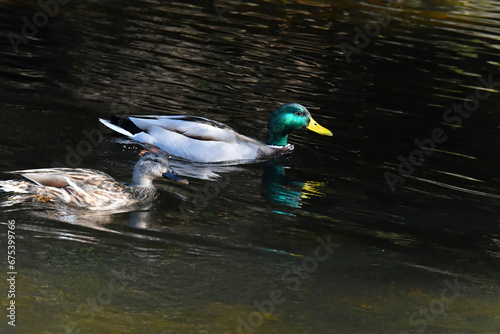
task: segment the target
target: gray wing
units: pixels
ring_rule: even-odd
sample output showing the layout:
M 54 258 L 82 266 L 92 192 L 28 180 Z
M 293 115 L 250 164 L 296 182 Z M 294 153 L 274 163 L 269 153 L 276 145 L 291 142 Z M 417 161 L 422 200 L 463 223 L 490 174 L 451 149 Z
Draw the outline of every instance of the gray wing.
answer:
M 166 130 L 178 133 L 193 139 L 209 141 L 221 141 L 229 143 L 236 143 L 240 141 L 244 141 L 259 145 L 263 143 L 248 136 L 241 135 L 232 128 L 220 122 L 197 116 L 132 116 L 128 118 L 136 126 L 145 132 L 153 127 L 160 127 Z

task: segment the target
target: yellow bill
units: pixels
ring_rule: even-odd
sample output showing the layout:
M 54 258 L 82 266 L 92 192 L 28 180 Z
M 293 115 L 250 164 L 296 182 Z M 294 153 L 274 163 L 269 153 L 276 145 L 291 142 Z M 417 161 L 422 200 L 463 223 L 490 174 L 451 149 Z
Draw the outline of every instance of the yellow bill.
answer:
M 310 121 L 306 128 L 310 130 L 319 134 L 329 136 L 333 136 L 332 132 L 329 130 L 320 125 L 319 125 L 311 116 Z

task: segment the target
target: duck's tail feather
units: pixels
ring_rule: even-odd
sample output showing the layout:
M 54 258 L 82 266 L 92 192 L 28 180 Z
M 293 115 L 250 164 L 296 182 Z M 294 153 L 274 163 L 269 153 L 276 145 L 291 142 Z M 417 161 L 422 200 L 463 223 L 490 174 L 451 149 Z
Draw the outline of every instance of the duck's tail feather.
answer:
M 6 192 L 25 193 L 32 193 L 34 184 L 30 182 L 19 180 L 7 180 L 5 181 L 0 181 L 0 191 Z
M 100 118 L 99 121 L 106 126 L 111 129 L 121 134 L 129 137 L 133 137 L 135 133 L 143 132 L 143 131 L 133 124 L 127 117 L 113 116 L 112 121 L 105 120 Z

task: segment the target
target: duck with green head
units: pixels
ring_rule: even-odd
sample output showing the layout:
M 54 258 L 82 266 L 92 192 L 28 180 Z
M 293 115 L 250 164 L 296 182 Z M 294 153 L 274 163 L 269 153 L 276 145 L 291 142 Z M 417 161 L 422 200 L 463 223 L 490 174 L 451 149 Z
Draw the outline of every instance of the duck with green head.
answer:
M 144 116 L 114 116 L 111 121 L 100 119 L 103 124 L 117 132 L 127 136 L 134 140 L 156 146 L 172 155 L 191 161 L 207 163 L 239 163 L 257 161 L 267 159 L 275 155 L 291 151 L 294 145 L 288 144 L 288 136 L 293 130 L 306 129 L 328 136 L 332 136 L 331 132 L 314 121 L 309 112 L 304 106 L 296 103 L 288 103 L 276 109 L 270 117 L 268 124 L 268 135 L 266 143 L 250 137 L 240 134 L 230 127 L 222 123 L 197 116 L 160 116 L 156 115 Z

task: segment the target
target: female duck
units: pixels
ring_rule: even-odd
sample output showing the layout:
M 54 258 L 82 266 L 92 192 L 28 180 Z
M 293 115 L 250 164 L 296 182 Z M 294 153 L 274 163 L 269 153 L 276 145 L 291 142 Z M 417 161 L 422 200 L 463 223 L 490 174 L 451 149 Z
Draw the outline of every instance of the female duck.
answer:
M 266 159 L 274 155 L 288 152 L 293 149 L 293 145 L 288 144 L 288 136 L 292 131 L 305 128 L 323 135 L 332 136 L 331 132 L 314 121 L 309 112 L 304 106 L 294 103 L 289 103 L 278 108 L 270 117 L 268 124 L 268 137 L 266 143 L 247 136 L 242 135 L 223 123 L 196 116 L 116 116 L 110 121 L 99 119 L 103 124 L 112 129 L 137 141 L 154 145 L 173 155 L 192 161 L 208 163 L 215 162 L 240 162 Z
M 57 168 L 22 170 L 10 172 L 21 175 L 29 180 L 14 180 L 0 181 L 0 190 L 27 194 L 40 201 L 47 201 L 67 204 L 75 207 L 93 210 L 113 210 L 146 202 L 155 198 L 156 190 L 153 184 L 153 180 L 162 176 L 169 178 L 181 183 L 187 184 L 187 180 L 179 178 L 170 167 L 165 153 L 149 151 L 143 155 L 134 167 L 132 183 L 128 186 L 118 183 L 114 178 L 100 171 L 80 168 Z

